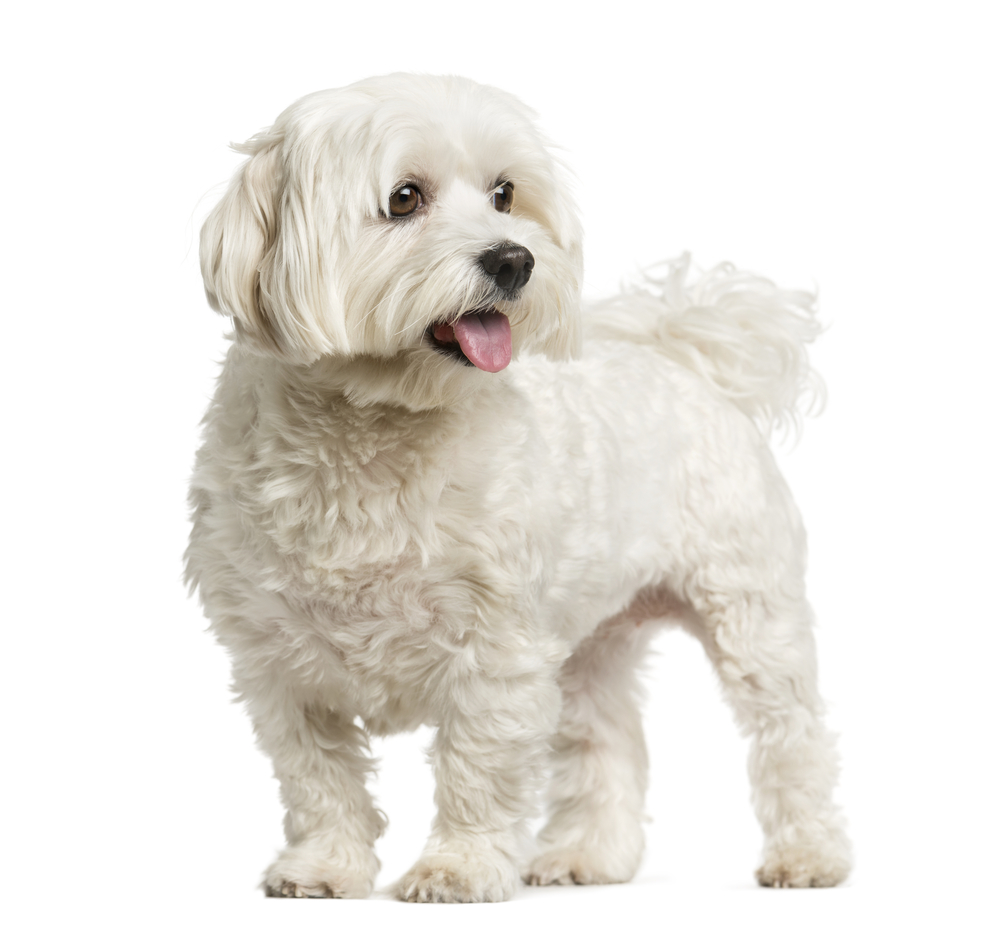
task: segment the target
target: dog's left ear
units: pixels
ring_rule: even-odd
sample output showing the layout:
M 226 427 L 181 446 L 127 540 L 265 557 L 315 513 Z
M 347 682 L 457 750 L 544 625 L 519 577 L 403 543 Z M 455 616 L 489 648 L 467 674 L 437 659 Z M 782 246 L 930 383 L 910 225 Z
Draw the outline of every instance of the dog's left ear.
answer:
M 341 318 L 327 306 L 329 299 L 318 254 L 319 245 L 313 216 L 311 179 L 302 185 L 286 150 L 284 133 L 264 132 L 235 149 L 251 156 L 238 170 L 222 200 L 210 214 L 201 231 L 201 267 L 208 303 L 216 310 L 233 318 L 238 339 L 256 350 L 274 354 L 304 364 L 341 347 L 347 335 L 335 331 L 334 321 Z
M 555 253 L 547 256 L 547 262 L 555 266 L 547 277 L 547 292 L 538 296 L 552 312 L 537 317 L 538 330 L 528 336 L 525 347 L 530 351 L 538 351 L 555 360 L 578 359 L 582 350 L 583 323 L 581 313 L 581 296 L 583 272 L 582 228 L 573 199 L 568 192 L 570 187 L 568 173 L 559 163 L 552 165 L 550 182 L 535 192 L 541 208 L 541 215 L 558 247 Z

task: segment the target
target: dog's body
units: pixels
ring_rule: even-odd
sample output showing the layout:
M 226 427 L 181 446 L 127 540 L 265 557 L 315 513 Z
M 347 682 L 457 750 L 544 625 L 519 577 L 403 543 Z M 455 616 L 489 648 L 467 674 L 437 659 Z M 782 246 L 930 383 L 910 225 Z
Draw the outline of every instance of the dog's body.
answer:
M 505 94 L 455 79 L 394 76 L 304 98 L 244 149 L 252 155 L 203 231 L 203 269 L 211 302 L 234 317 L 237 331 L 211 410 L 193 484 L 194 526 L 188 560 L 214 629 L 233 657 L 235 682 L 281 782 L 289 844 L 264 878 L 273 895 L 360 896 L 370 892 L 378 868 L 372 845 L 385 825 L 366 790 L 366 731 L 381 734 L 434 724 L 438 815 L 426 851 L 398 888 L 407 900 L 499 901 L 512 895 L 519 871 L 531 883 L 625 881 L 640 865 L 646 764 L 634 679 L 648 640 L 663 621 L 680 622 L 705 644 L 745 731 L 754 736 L 751 764 L 756 809 L 767 838 L 759 880 L 772 885 L 833 885 L 848 874 L 849 852 L 831 797 L 837 765 L 817 694 L 800 520 L 763 437 L 770 423 L 790 414 L 804 378 L 803 343 L 815 330 L 806 300 L 725 268 L 685 291 L 683 264 L 674 265 L 661 289 L 638 291 L 592 310 L 581 355 L 578 348 L 579 232 L 571 202 L 527 110 Z M 533 859 L 522 861 L 537 777 L 551 763 L 550 818 Z

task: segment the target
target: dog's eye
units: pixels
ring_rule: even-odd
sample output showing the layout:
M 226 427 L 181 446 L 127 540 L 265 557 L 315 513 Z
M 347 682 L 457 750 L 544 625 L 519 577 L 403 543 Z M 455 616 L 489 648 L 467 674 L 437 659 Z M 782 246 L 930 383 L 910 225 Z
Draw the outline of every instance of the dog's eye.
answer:
M 495 210 L 502 213 L 509 213 L 513 203 L 514 185 L 510 182 L 504 182 L 491 192 L 492 203 Z
M 424 202 L 421 192 L 416 186 L 408 184 L 397 189 L 390 195 L 389 204 L 390 214 L 394 217 L 401 217 L 410 215 Z

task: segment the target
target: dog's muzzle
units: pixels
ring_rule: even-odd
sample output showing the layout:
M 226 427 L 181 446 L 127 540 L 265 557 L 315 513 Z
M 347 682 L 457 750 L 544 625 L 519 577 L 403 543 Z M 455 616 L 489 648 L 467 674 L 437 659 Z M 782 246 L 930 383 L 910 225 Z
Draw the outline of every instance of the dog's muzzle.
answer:
M 510 325 L 507 316 L 491 305 L 464 314 L 454 321 L 433 324 L 428 331 L 432 345 L 437 349 L 479 369 L 490 372 L 500 371 L 508 365 L 512 355 Z M 494 286 L 498 297 L 513 299 L 529 280 L 535 260 L 528 248 L 509 242 L 504 242 L 482 253 L 479 259 L 480 265 Z

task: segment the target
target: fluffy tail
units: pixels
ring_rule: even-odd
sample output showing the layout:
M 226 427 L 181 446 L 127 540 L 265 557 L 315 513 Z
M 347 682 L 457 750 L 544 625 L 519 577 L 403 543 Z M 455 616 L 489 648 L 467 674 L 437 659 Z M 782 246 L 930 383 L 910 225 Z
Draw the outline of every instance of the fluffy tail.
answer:
M 585 318 L 585 339 L 624 341 L 653 345 L 677 363 L 702 375 L 767 433 L 773 429 L 798 431 L 802 412 L 819 412 L 826 397 L 823 382 L 809 366 L 806 347 L 821 331 L 814 306 L 814 294 L 781 290 L 768 280 L 738 270 L 729 264 L 721 264 L 689 283 L 690 255 L 686 255 L 649 270 L 642 279 L 619 295 L 589 306 Z

